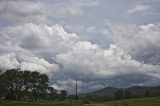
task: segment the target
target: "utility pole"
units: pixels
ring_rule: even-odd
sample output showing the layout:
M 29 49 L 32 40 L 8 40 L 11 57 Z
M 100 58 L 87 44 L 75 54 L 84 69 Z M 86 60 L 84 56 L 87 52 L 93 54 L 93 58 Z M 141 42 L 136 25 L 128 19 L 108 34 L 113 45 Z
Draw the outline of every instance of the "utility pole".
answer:
M 78 100 L 78 91 L 77 88 L 78 90 L 77 79 L 76 81 L 76 92 L 75 99 Z

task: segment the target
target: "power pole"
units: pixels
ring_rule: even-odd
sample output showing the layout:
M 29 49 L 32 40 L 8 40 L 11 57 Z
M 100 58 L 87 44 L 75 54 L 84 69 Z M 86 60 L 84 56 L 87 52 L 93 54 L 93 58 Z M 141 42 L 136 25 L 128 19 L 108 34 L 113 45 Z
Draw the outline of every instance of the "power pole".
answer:
M 78 90 L 77 79 L 76 81 L 76 92 L 75 99 L 78 100 L 78 91 L 77 88 Z

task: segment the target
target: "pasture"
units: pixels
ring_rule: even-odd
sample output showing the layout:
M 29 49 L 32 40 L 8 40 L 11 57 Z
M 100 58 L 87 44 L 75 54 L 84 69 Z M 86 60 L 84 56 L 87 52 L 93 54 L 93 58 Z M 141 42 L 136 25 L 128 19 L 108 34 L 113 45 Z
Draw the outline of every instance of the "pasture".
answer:
M 96 102 L 92 102 L 88 104 L 86 104 L 80 101 L 69 100 L 63 101 L 47 101 L 31 102 L 27 102 L 11 101 L 4 101 L 0 103 L 0 106 L 160 106 L 160 97 L 151 97 L 147 98 L 142 98 L 136 99 L 120 100 L 108 102 L 100 102 L 102 103 L 98 102 L 100 103 Z

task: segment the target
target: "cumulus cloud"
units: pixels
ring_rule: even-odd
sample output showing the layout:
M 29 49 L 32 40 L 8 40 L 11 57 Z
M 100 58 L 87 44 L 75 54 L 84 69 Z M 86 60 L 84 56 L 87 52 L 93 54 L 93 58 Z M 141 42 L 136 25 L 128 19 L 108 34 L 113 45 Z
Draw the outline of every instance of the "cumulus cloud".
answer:
M 45 24 L 34 24 L 30 23 L 28 24 L 23 25 L 19 25 L 12 27 L 6 27 L 1 30 L 3 36 L 5 36 L 5 38 L 9 38 L 10 45 L 17 45 L 24 49 L 30 50 L 33 51 L 40 50 L 38 51 L 44 50 L 48 50 L 52 48 L 52 51 L 57 52 L 58 52 L 58 49 L 66 51 L 64 50 L 68 48 L 78 39 L 78 37 L 77 35 L 73 33 L 74 34 L 69 34 L 66 32 L 64 30 L 62 26 L 58 25 L 49 26 Z
M 18 55 L 14 53 L 7 53 L 9 54 L 4 54 L 0 56 L 0 69 L 3 70 L 9 69 L 16 68 L 23 70 L 38 71 L 42 72 L 40 73 L 44 73 L 46 74 L 50 73 L 51 70 L 54 71 L 58 70 L 58 66 L 55 64 L 51 64 L 47 61 L 42 58 L 35 57 L 31 56 L 22 55 Z
M 0 20 L 3 21 L 4 21 L 9 24 L 10 22 L 15 24 L 20 23 L 52 23 L 58 18 L 66 18 L 72 16 L 79 16 L 83 15 L 85 6 L 86 7 L 91 7 L 96 6 L 100 3 L 98 1 L 94 0 L 95 1 L 89 0 L 83 0 L 77 1 L 79 2 L 72 0 L 74 1 L 65 2 L 59 1 L 61 2 L 51 1 L 49 0 L 45 2 L 41 2 L 37 0 L 1 0 L 0 3 Z
M 75 80 L 78 80 L 80 85 L 79 92 L 85 92 L 107 86 L 114 86 L 121 87 L 135 85 L 148 85 L 157 84 L 156 80 L 160 81 L 160 74 L 158 70 L 160 68 L 159 64 L 156 66 L 150 63 L 146 62 L 139 61 L 136 56 L 141 53 L 140 57 L 144 57 L 141 55 L 143 54 L 142 50 L 147 50 L 148 45 L 153 45 L 151 47 L 159 47 L 155 45 L 158 41 L 159 37 L 159 27 L 151 24 L 147 26 L 141 26 L 139 27 L 135 26 L 124 28 L 125 30 L 124 32 L 122 27 L 116 27 L 112 30 L 115 37 L 113 37 L 115 41 L 114 44 L 110 44 L 109 48 L 102 48 L 97 44 L 84 40 L 82 40 L 77 34 L 73 33 L 67 33 L 62 26 L 58 25 L 35 24 L 31 23 L 30 24 L 18 25 L 1 28 L 1 33 L 0 44 L 1 44 L 0 48 L 1 50 L 0 65 L 2 69 L 15 68 L 19 68 L 23 70 L 37 70 L 43 73 L 47 73 L 50 78 L 50 83 L 59 88 L 69 89 L 71 92 L 75 83 Z M 151 53 L 149 49 L 146 53 Z M 141 60 L 145 61 L 146 57 Z M 126 31 L 127 28 L 129 29 Z
M 38 2 L 34 1 L 22 0 L 24 1 L 18 0 L 13 0 L 15 1 L 9 0 L 3 0 L 1 1 L 0 2 L 0 17 L 1 17 L 0 19 L 4 20 L 11 22 L 47 22 L 47 20 L 45 14 L 45 6 Z
M 23 70 L 37 70 L 41 72 L 44 72 L 48 74 L 51 69 L 54 73 L 54 70 L 58 69 L 58 65 L 54 64 L 52 58 L 53 57 L 58 53 L 65 52 L 63 51 L 69 50 L 72 45 L 78 38 L 79 37 L 75 34 L 68 34 L 68 33 L 64 31 L 63 27 L 62 27 L 58 25 L 49 26 L 44 24 L 38 24 L 40 25 L 29 23 L 31 24 L 19 25 L 11 27 L 6 27 L 1 29 L 1 33 L 0 44 L 1 53 L 0 51 L 1 57 L 1 65 L 2 69 L 15 68 L 19 68 Z M 49 59 L 52 61 L 50 62 L 49 62 L 45 59 Z M 50 67 L 54 67 L 55 68 L 50 68 Z
M 93 45 L 88 42 L 78 42 L 72 52 L 65 53 L 57 55 L 57 58 L 63 66 L 63 68 L 60 73 L 57 74 L 57 76 L 65 77 L 74 79 L 78 79 L 81 83 L 82 88 L 84 87 L 83 86 L 88 84 L 89 83 L 93 86 L 95 85 L 103 87 L 106 86 L 119 86 L 117 87 L 136 85 L 140 84 L 145 85 L 145 81 L 148 85 L 150 81 L 157 79 L 159 80 L 159 75 L 155 77 L 158 72 L 158 67 L 155 67 L 151 65 L 145 64 L 142 63 L 131 58 L 131 56 L 124 53 L 121 49 L 114 45 L 110 45 L 109 49 L 104 50 L 95 45 Z M 86 87 L 85 89 L 86 91 L 92 89 L 93 91 L 93 87 L 85 86 Z M 84 52 L 82 54 L 81 50 L 82 51 Z M 155 74 L 152 73 L 156 72 L 155 73 Z
M 71 25 L 66 25 L 64 28 L 68 31 L 72 32 L 73 31 L 81 36 L 80 37 L 80 38 L 88 41 L 92 43 L 95 43 L 99 45 L 104 48 L 108 47 L 111 42 L 112 44 L 112 33 L 110 29 L 109 23 L 107 23 L 104 21 L 103 20 L 103 24 L 98 25 L 94 26 L 90 26 L 84 27 L 86 26 Z
M 125 50 L 127 53 L 131 54 L 134 59 L 135 57 L 135 59 L 148 64 L 160 65 L 159 60 L 160 62 L 160 49 L 159 51 L 160 46 L 158 44 L 160 41 L 160 35 L 159 37 L 160 29 L 159 31 L 160 25 L 158 24 L 149 24 L 147 25 L 139 25 L 141 26 L 135 25 L 118 25 L 113 28 L 112 29 L 112 30 L 114 34 L 114 41 L 116 44 L 117 45 Z

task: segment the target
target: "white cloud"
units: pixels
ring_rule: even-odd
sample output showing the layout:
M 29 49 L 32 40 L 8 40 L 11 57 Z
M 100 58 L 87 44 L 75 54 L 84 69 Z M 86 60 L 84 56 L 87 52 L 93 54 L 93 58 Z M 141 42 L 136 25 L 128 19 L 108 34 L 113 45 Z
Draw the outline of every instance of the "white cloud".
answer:
M 14 53 L 7 53 L 9 54 L 4 54 L 0 56 L 0 69 L 4 70 L 7 69 L 18 68 L 23 70 L 38 71 L 42 73 L 44 73 L 48 74 L 52 71 L 53 71 L 52 73 L 57 70 L 58 70 L 58 66 L 54 64 L 51 64 L 47 61 L 42 58 L 35 57 L 31 56 L 22 55 L 22 53 L 20 56 Z
M 0 38 L 0 50 L 1 48 L 0 56 L 0 65 L 3 69 L 6 68 L 12 68 L 16 67 L 20 68 L 24 70 L 37 70 L 41 72 L 46 73 L 49 75 L 51 83 L 58 88 L 62 88 L 73 90 L 73 86 L 71 89 L 69 88 L 74 85 L 74 81 L 75 79 L 79 80 L 80 84 L 80 90 L 83 91 L 95 90 L 97 87 L 112 86 L 122 86 L 139 85 L 137 84 L 146 85 L 151 85 L 156 82 L 160 80 L 159 65 L 156 66 L 148 63 L 144 63 L 135 59 L 133 54 L 135 50 L 136 51 L 141 50 L 151 44 L 153 45 L 150 47 L 155 47 L 160 48 L 155 45 L 159 42 L 159 29 L 158 25 L 138 26 L 133 26 L 121 27 L 123 26 L 112 27 L 112 31 L 115 36 L 114 38 L 115 42 L 108 47 L 110 48 L 102 48 L 98 45 L 82 39 L 77 34 L 71 33 L 73 34 L 68 33 L 64 30 L 62 26 L 58 25 L 35 24 L 31 23 L 29 24 L 10 26 L 1 28 L 1 35 L 4 36 Z
M 11 27 L 6 27 L 1 29 L 1 35 L 0 42 L 0 46 L 1 64 L 0 65 L 2 69 L 15 68 L 19 68 L 23 70 L 37 70 L 41 72 L 48 73 L 50 73 L 50 71 L 58 70 L 59 66 L 49 62 L 45 60 L 46 58 L 52 60 L 50 61 L 55 61 L 51 58 L 54 57 L 57 53 L 67 51 L 72 47 L 73 43 L 77 41 L 78 37 L 76 34 L 70 34 L 64 31 L 63 27 L 58 25 L 49 26 L 45 24 L 38 24 L 40 25 L 29 23 L 31 24 L 19 25 Z M 5 64 L 5 65 L 2 64 L 6 63 Z
M 14 1 L 10 0 L 6 1 L 8 0 L 4 1 L 0 1 L 0 14 L 1 18 L 0 19 L 6 20 L 12 22 L 37 22 L 35 23 L 40 22 L 46 22 L 48 21 L 46 16 L 45 13 L 45 6 L 38 2 L 32 1 L 28 1 L 22 0 L 24 1 L 16 0 Z
M 63 67 L 60 72 L 56 74 L 58 78 L 59 76 L 64 77 L 64 81 L 62 78 L 62 82 L 67 80 L 67 78 L 77 79 L 82 82 L 81 88 L 82 87 L 83 88 L 85 86 L 87 91 L 88 89 L 93 90 L 93 88 L 90 88 L 84 85 L 89 82 L 93 84 L 90 85 L 93 86 L 98 83 L 99 86 L 107 85 L 108 83 L 108 86 L 123 86 L 129 86 L 133 84 L 135 85 L 138 84 L 143 83 L 145 86 L 144 81 L 148 84 L 153 84 L 149 82 L 151 81 L 149 80 L 155 79 L 159 80 L 160 76 L 158 71 L 158 67 L 155 67 L 151 65 L 145 64 L 142 63 L 131 58 L 131 56 L 124 53 L 123 50 L 114 45 L 110 45 L 110 48 L 105 50 L 102 49 L 97 46 L 90 44 L 86 42 L 78 42 L 74 48 L 73 46 L 73 50 L 66 53 L 63 53 L 56 56 L 57 60 L 63 65 Z M 66 84 L 62 85 L 66 87 Z M 117 82 L 117 80 L 119 81 L 121 82 Z M 158 75 L 158 76 L 155 75 L 159 74 Z
M 133 8 L 129 10 L 128 9 L 128 13 L 139 13 L 144 12 L 150 9 L 151 7 L 149 5 L 145 5 L 139 4 L 141 5 L 137 5 Z
M 126 52 L 130 54 L 135 58 L 138 60 L 143 61 L 149 64 L 160 64 L 159 59 L 160 61 L 160 52 L 159 50 L 160 46 L 158 45 L 160 41 L 160 35 L 159 37 L 160 32 L 159 27 L 160 29 L 160 25 L 159 24 L 155 25 L 153 24 L 149 24 L 147 25 L 139 25 L 141 26 L 135 25 L 117 25 L 113 27 L 112 26 L 112 30 L 114 35 L 114 40 L 115 44 L 122 48 Z
M 54 52 L 54 49 L 57 50 L 60 48 L 63 48 L 63 50 L 72 44 L 76 41 L 77 41 L 78 37 L 77 35 L 73 33 L 74 34 L 68 34 L 68 33 L 64 31 L 63 27 L 62 27 L 58 25 L 48 26 L 45 24 L 34 24 L 30 23 L 28 24 L 23 25 L 19 25 L 12 27 L 7 27 L 2 29 L 1 31 L 4 36 L 8 38 L 12 46 L 13 44 L 18 45 L 24 49 L 31 50 L 35 51 L 39 49 L 47 49 L 54 48 L 52 49 Z
M 10 69 L 15 68 L 19 65 L 17 64 L 19 64 L 16 58 L 15 57 L 15 56 L 12 52 L 11 54 L 3 55 L 0 56 L 0 67 L 3 71 L 5 69 L 9 69 L 12 68 Z
M 92 7 L 98 5 L 99 2 L 94 0 L 95 1 L 89 0 L 82 0 L 77 2 L 77 1 L 62 2 L 50 1 L 43 2 L 35 0 L 13 0 L 15 1 L 9 0 L 1 0 L 0 3 L 0 20 L 7 22 L 5 23 L 11 22 L 15 24 L 20 23 L 53 23 L 54 20 L 58 18 L 66 18 L 72 16 L 80 16 L 84 14 L 84 8 L 87 7 Z

